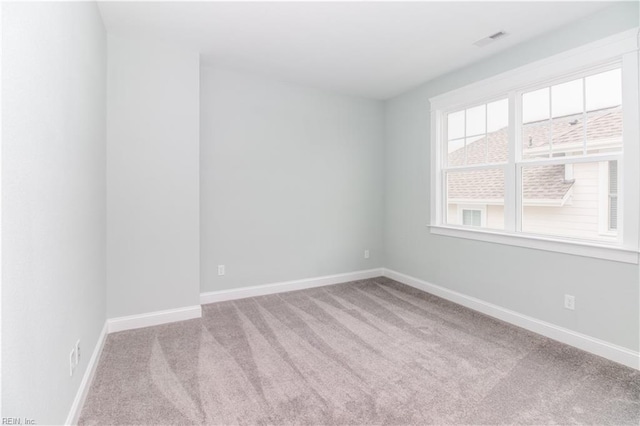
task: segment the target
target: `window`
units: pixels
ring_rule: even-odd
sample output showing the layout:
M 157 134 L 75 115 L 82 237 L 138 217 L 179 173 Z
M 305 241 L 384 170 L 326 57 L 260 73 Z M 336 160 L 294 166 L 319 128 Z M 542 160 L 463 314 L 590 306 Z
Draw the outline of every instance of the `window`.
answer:
M 638 217 L 639 174 L 636 167 L 624 167 L 625 163 L 636 165 L 639 159 L 638 102 L 638 65 L 637 46 L 631 43 L 632 35 L 626 35 L 592 49 L 584 48 L 563 58 L 559 56 L 432 99 L 432 232 L 448 235 L 487 240 L 634 262 L 638 261 L 638 220 L 623 220 Z
M 504 203 L 505 169 L 508 159 L 507 140 L 508 112 L 508 101 L 506 98 L 447 114 L 447 155 L 442 169 L 446 180 L 447 218 L 446 223 L 453 225 L 459 224 L 467 225 L 464 220 L 460 221 L 454 213 L 463 205 L 476 204 L 480 203 L 489 206 L 487 215 L 491 220 L 485 220 L 477 224 L 469 224 L 469 226 L 488 227 L 495 229 L 504 229 Z
M 477 227 L 481 226 L 482 213 L 480 210 L 464 209 L 462 211 L 462 224 L 470 226 L 477 226 Z
M 477 227 L 486 227 L 487 225 L 486 221 L 488 206 L 481 204 L 473 204 L 467 205 L 457 204 L 448 210 L 448 219 L 450 224 Z
M 610 208 L 604 212 L 599 211 L 598 201 L 600 197 L 607 197 L 609 193 L 599 194 L 599 161 L 616 158 L 608 164 L 615 163 L 622 158 L 622 144 L 621 69 L 617 63 L 610 69 L 601 72 L 587 71 L 584 76 L 522 93 L 516 100 L 521 101 L 522 119 L 520 125 L 523 140 L 520 158 L 515 157 L 521 171 L 521 231 L 532 234 L 565 237 L 588 241 L 613 242 L 618 239 L 614 229 L 609 228 L 607 233 L 600 233 L 600 214 L 605 214 L 604 220 L 613 223 L 617 222 L 617 212 Z M 610 168 L 606 181 L 617 181 L 617 168 Z

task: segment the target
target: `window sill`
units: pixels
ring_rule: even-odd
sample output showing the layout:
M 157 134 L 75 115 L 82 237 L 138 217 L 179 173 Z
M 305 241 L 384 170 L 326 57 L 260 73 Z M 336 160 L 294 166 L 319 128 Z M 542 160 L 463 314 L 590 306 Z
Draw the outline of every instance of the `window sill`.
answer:
M 467 229 L 459 227 L 431 225 L 429 226 L 431 234 L 461 238 L 541 250 L 614 261 L 635 264 L 639 264 L 639 252 L 635 250 L 601 244 L 580 242 L 537 236 L 519 234 L 517 235 L 499 231 L 472 229 Z

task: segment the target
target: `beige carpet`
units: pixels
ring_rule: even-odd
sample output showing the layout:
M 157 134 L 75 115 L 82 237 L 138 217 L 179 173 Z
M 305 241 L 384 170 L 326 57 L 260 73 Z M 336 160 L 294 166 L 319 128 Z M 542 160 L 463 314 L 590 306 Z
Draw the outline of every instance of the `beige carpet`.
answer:
M 303 425 L 432 424 L 640 424 L 640 372 L 550 340 L 384 278 L 379 278 L 327 287 L 203 306 L 203 319 L 109 334 L 90 392 L 81 415 L 80 424 L 298 424 Z

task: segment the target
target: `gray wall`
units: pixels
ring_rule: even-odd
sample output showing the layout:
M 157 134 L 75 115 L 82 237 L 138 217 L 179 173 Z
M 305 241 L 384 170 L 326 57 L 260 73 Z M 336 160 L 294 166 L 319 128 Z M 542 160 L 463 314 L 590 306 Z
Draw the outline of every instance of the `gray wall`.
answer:
M 116 317 L 198 304 L 198 293 L 373 268 L 383 266 L 638 351 L 638 266 L 560 254 L 430 235 L 426 226 L 429 220 L 429 97 L 604 36 L 638 25 L 638 4 L 618 5 L 583 21 L 433 81 L 386 103 L 364 100 L 220 70 L 204 69 L 200 79 L 198 55 L 179 46 L 111 37 L 107 43 L 101 20 L 94 3 L 3 3 L 2 184 L 2 416 L 30 417 L 44 425 L 64 422 L 107 314 Z M 69 377 L 69 352 L 79 337 L 84 355 L 73 377 Z M 562 294 L 576 294 L 577 310 L 573 313 L 562 308 Z M 226 264 L 227 276 L 217 277 L 217 264 Z M 365 248 L 371 249 L 371 259 L 362 258 Z M 199 155 L 199 129 L 203 136 Z
M 203 292 L 349 272 L 383 266 L 382 262 L 383 108 L 381 102 L 349 97 L 226 71 L 203 68 L 201 74 L 201 208 L 202 228 L 201 271 Z M 217 276 L 217 264 L 226 265 L 226 276 Z M 364 259 L 363 253 L 366 248 L 371 249 L 371 259 Z
M 527 315 L 635 350 L 639 350 L 639 305 L 638 266 L 634 265 L 455 238 L 430 235 L 427 225 L 430 220 L 429 98 L 434 96 L 527 63 L 638 25 L 638 4 L 628 3 L 609 8 L 598 14 L 557 31 L 523 44 L 484 61 L 441 77 L 387 102 L 386 106 L 385 187 L 386 206 L 384 222 L 385 266 L 392 269 Z M 563 310 L 563 297 L 565 293 L 576 295 L 576 311 Z
M 168 44 L 119 38 L 109 35 L 108 40 L 108 75 L 107 210 L 107 302 L 109 318 L 195 305 L 199 304 L 199 173 L 198 153 L 199 139 L 199 53 Z
M 95 3 L 3 3 L 2 26 L 2 271 L 2 415 L 6 417 L 28 417 L 40 424 L 59 424 L 64 422 L 105 321 L 105 154 L 106 45 L 105 32 Z M 82 359 L 72 378 L 69 374 L 69 355 L 77 339 L 81 339 Z

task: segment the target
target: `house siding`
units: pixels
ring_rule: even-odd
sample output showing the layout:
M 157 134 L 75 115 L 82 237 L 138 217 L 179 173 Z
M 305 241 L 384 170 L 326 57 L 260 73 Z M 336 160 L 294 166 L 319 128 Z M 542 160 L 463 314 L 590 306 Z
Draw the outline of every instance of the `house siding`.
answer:
M 599 163 L 586 163 L 573 165 L 573 174 L 575 182 L 571 190 L 570 197 L 562 207 L 543 206 L 527 206 L 523 207 L 522 226 L 522 231 L 537 234 L 562 236 L 605 241 L 609 241 L 614 237 L 601 234 L 599 222 L 601 197 L 606 207 L 607 194 L 600 191 L 599 186 Z M 606 209 L 602 214 L 606 214 Z

